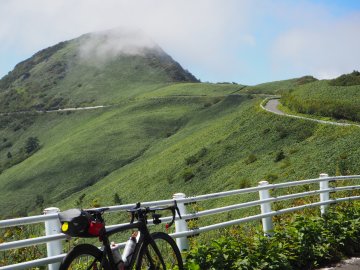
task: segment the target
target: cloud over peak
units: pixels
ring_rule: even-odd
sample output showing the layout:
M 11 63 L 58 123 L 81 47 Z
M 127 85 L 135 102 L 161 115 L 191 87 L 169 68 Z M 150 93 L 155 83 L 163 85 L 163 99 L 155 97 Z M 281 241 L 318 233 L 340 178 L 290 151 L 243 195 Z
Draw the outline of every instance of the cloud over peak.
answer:
M 79 47 L 79 54 L 81 59 L 91 63 L 101 64 L 121 55 L 142 55 L 149 49 L 155 50 L 154 49 L 160 50 L 160 47 L 140 30 L 137 30 L 125 28 L 117 28 L 110 30 L 86 34 L 81 39 L 81 43 Z

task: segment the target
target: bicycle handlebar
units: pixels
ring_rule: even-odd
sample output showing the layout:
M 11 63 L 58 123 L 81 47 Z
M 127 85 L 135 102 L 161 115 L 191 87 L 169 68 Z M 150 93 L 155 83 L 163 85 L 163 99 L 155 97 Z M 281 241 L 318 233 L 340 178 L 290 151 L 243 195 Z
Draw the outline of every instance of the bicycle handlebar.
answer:
M 153 223 L 156 225 L 161 223 L 160 219 L 161 215 L 160 214 L 156 214 L 156 211 L 160 211 L 169 210 L 172 212 L 172 218 L 170 222 L 166 224 L 167 229 L 168 228 L 172 226 L 175 220 L 176 212 L 181 220 L 181 217 L 182 219 L 179 209 L 177 205 L 177 201 L 175 199 L 173 205 L 171 205 L 163 207 L 142 207 L 140 202 L 136 203 L 135 207 L 129 210 L 126 211 L 130 213 L 131 213 L 131 219 L 130 223 L 134 223 L 135 217 L 138 221 L 139 219 L 144 220 L 147 224 L 147 214 L 152 213 Z M 107 207 L 105 208 L 100 208 L 92 210 L 83 210 L 94 216 L 102 220 L 102 214 L 110 208 Z
M 175 214 L 177 213 L 180 219 L 182 218 L 180 214 L 179 208 L 178 208 L 176 200 L 174 200 L 174 205 L 163 207 L 141 207 L 140 201 L 136 204 L 135 208 L 128 210 L 127 211 L 132 214 L 131 215 L 131 219 L 130 223 L 133 223 L 136 217 L 137 220 L 141 219 L 145 220 L 146 223 L 147 221 L 147 214 L 152 213 L 153 223 L 156 224 L 160 224 L 161 222 L 160 217 L 162 216 L 159 214 L 154 213 L 157 211 L 171 210 L 172 214 L 172 219 L 169 224 L 168 222 L 166 225 L 167 228 L 171 227 L 173 224 L 175 220 Z

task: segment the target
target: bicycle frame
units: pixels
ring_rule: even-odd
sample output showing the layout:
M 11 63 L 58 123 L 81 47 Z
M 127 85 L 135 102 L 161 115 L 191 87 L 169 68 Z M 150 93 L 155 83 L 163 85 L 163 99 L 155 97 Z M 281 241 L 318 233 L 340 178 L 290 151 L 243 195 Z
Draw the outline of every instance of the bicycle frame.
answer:
M 103 258 L 107 257 L 108 261 L 110 265 L 111 269 L 116 269 L 116 265 L 113 258 L 113 255 L 109 239 L 109 235 L 110 236 L 116 233 L 128 230 L 136 229 L 140 232 L 140 236 L 139 240 L 136 244 L 135 249 L 133 254 L 129 265 L 124 268 L 127 269 L 132 269 L 137 260 L 138 255 L 141 247 L 145 244 L 149 243 L 152 247 L 159 258 L 164 269 L 166 268 L 163 258 L 155 242 L 152 238 L 146 224 L 146 221 L 139 220 L 137 222 L 124 225 L 120 227 L 110 229 L 105 231 L 105 233 L 101 236 L 99 238 L 102 243 L 104 247 L 103 254 Z

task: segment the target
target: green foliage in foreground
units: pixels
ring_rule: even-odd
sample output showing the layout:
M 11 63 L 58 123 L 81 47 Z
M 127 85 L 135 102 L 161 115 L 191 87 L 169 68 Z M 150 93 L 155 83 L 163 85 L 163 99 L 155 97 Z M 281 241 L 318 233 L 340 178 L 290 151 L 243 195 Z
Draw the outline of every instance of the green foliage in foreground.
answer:
M 325 217 L 298 215 L 276 224 L 274 235 L 271 237 L 264 236 L 260 230 L 251 233 L 245 232 L 240 228 L 237 230 L 233 230 L 231 235 L 222 237 L 206 245 L 200 245 L 192 249 L 188 255 L 186 264 L 188 269 L 216 269 L 261 270 L 259 269 L 284 270 L 306 270 L 321 266 L 338 261 L 345 256 L 352 256 L 360 252 L 360 205 L 355 206 L 353 205 L 345 205 L 339 206 L 337 210 L 331 210 Z
M 0 252 L 0 267 L 8 265 L 37 259 L 41 258 L 46 257 L 46 245 L 35 245 L 21 248 L 3 251 Z M 40 224 L 25 225 L 7 228 L 0 229 L 0 243 L 6 242 L 10 242 L 37 237 L 44 234 L 44 226 Z M 31 268 L 32 269 L 46 269 L 46 266 L 41 266 L 43 267 Z

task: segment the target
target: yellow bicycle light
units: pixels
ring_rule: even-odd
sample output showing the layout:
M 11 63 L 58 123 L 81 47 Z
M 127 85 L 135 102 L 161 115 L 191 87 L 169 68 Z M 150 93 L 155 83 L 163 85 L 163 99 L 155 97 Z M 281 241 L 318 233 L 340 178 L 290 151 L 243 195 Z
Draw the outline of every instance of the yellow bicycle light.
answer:
M 68 222 L 65 222 L 63 223 L 61 228 L 63 232 L 66 232 L 68 230 L 69 226 L 68 227 Z

